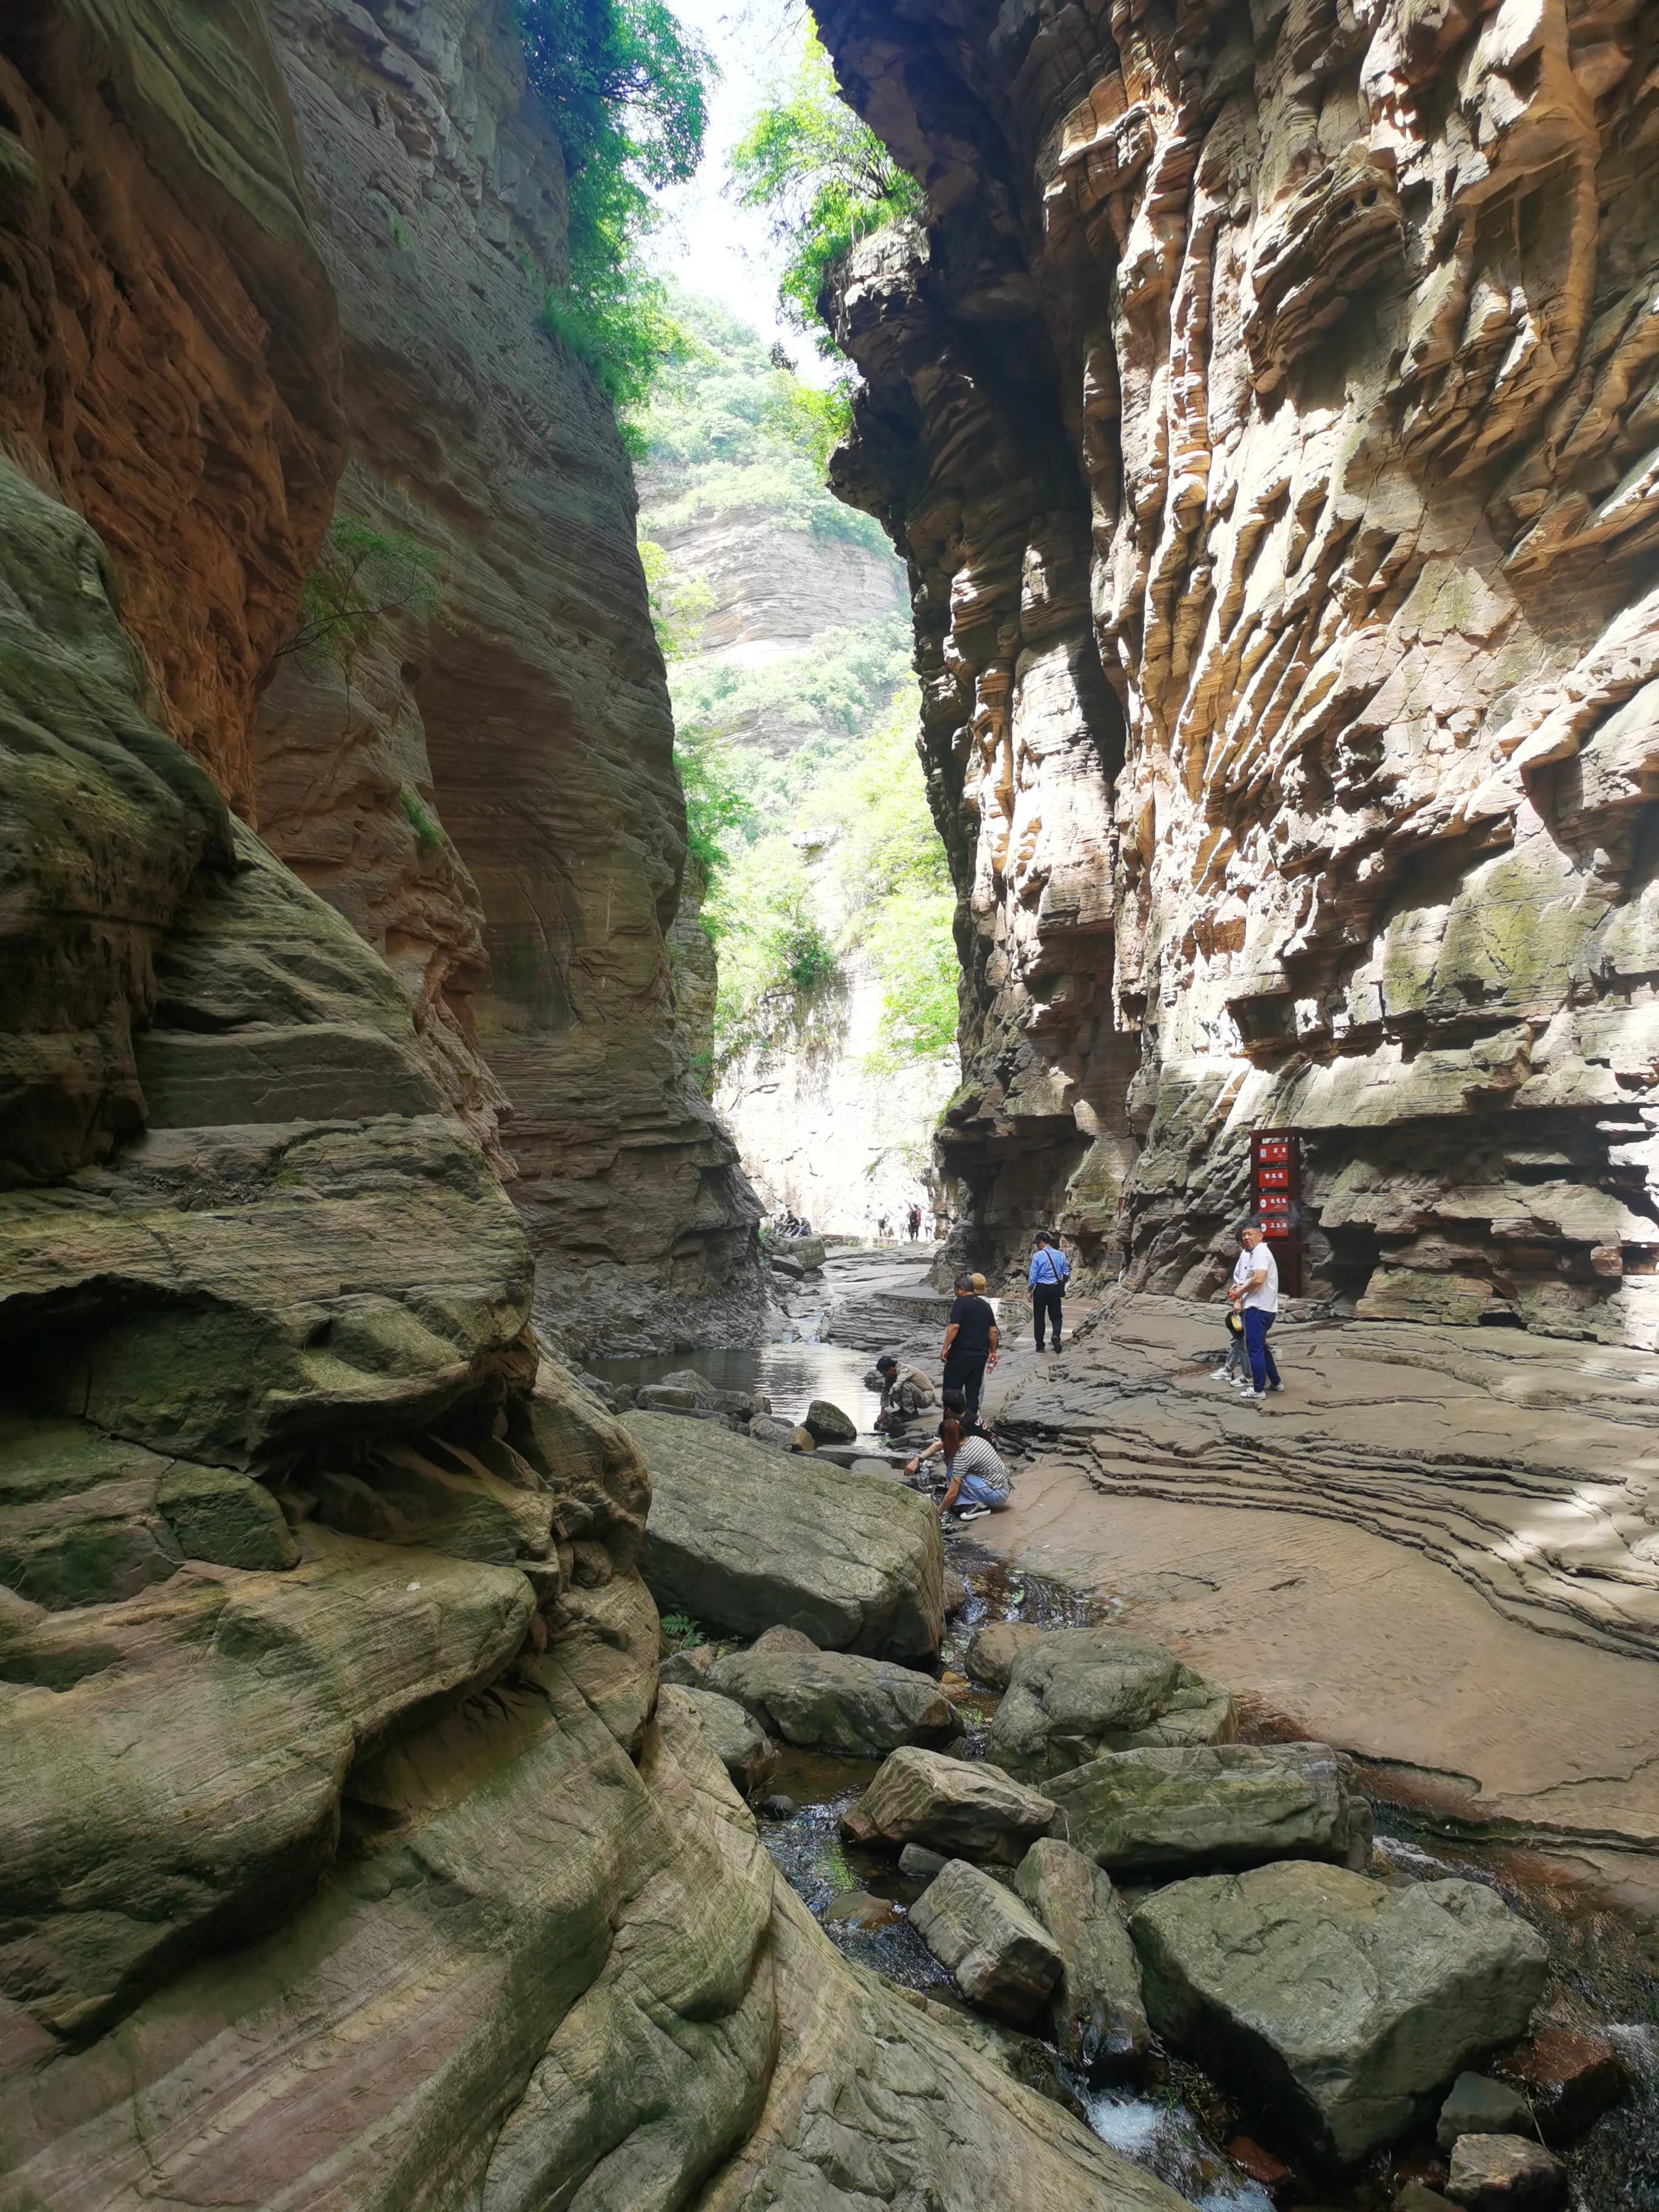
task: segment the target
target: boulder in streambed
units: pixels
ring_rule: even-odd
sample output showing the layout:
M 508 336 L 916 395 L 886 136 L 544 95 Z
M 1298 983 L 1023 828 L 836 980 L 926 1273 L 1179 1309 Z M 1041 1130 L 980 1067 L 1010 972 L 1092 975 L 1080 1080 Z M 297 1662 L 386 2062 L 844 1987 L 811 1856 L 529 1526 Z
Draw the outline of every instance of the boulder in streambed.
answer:
M 1209 1684 L 1157 1644 L 1118 1627 L 1103 1626 L 1047 1632 L 1023 1643 L 1011 1659 L 1005 1695 L 992 1727 L 986 1756 L 1024 1779 L 1037 1783 L 1110 1752 L 1231 1742 L 1237 1730 L 1230 1694 Z
M 817 1444 L 843 1444 L 855 1442 L 859 1432 L 856 1421 L 830 1401 L 816 1399 L 811 1402 L 801 1423 Z
M 733 1783 L 746 1798 L 764 1784 L 776 1762 L 776 1749 L 759 1724 L 744 1708 L 729 1698 L 703 1689 L 670 1686 L 659 1690 L 659 1707 L 687 1713 L 694 1719 Z
M 1467 2212 L 1554 2212 L 1565 2201 L 1567 2191 L 1566 2169 L 1560 2160 L 1536 2142 L 1514 2134 L 1463 2135 L 1453 2149 L 1445 2191 L 1447 2197 Z
M 814 1447 L 812 1439 L 806 1430 L 765 1413 L 752 1416 L 747 1425 L 747 1434 L 754 1442 L 792 1453 L 811 1452 Z
M 856 1759 L 879 1759 L 902 1745 L 946 1742 L 962 1731 L 954 1706 L 930 1676 L 889 1662 L 839 1651 L 765 1648 L 772 1640 L 765 1637 L 750 1650 L 728 1654 L 715 1662 L 706 1676 L 709 1688 L 745 1709 L 772 1735 L 793 1746 Z
M 1459 2075 L 1442 2106 L 1437 2124 L 1436 2139 L 1439 2148 L 1449 2151 L 1464 2135 L 1522 2135 L 1534 2137 L 1537 2132 L 1526 2097 L 1515 2087 L 1470 2070 Z
M 779 1623 L 795 1626 L 821 1647 L 908 1661 L 933 1657 L 943 1636 L 943 1550 L 936 1515 L 927 1499 L 890 1482 L 817 1463 L 794 1468 L 774 1451 L 714 1425 L 635 1413 L 622 1422 L 649 1466 L 653 1495 L 641 1566 L 661 1612 L 684 1613 L 719 1632 L 750 1638 Z
M 1047 2002 L 1063 1970 L 1064 1960 L 1058 1944 L 1022 1902 L 1005 1885 L 974 1865 L 957 1858 L 950 1862 L 911 1906 L 910 1922 L 969 2002 L 1018 2027 L 1030 2024 Z
M 1129 2072 L 1146 2057 L 1150 2032 L 1141 1994 L 1139 1963 L 1107 1874 L 1059 1838 L 1047 1838 L 1034 1843 L 1015 1873 L 1015 1890 L 1059 1946 L 1065 1964 L 1051 2002 L 1054 2041 L 1066 2063 L 1097 2079 Z
M 842 1818 L 842 1832 L 855 1841 L 901 1846 L 913 1842 L 954 1856 L 1010 1866 L 1017 1865 L 1032 1842 L 1048 1831 L 1056 1809 L 1049 1800 L 980 1761 L 966 1761 L 922 1748 L 908 1747 L 894 1752 Z
M 1481 2051 L 1521 2035 L 1544 1984 L 1547 1948 L 1539 1935 L 1485 1888 L 1459 1879 L 1394 1887 L 1343 1869 L 1291 1860 L 1241 1874 L 1182 1881 L 1152 1894 L 1130 1915 L 1129 1929 L 1141 1961 L 1145 2001 L 1152 2028 L 1228 2084 L 1262 2103 L 1267 2115 L 1319 2160 L 1338 2168 L 1352 2165 L 1430 2112 L 1448 2081 Z
M 964 1661 L 965 1671 L 973 1680 L 1000 1690 L 1006 1688 L 1016 1660 L 1030 1646 L 1041 1641 L 1048 1632 L 1035 1624 L 1008 1620 L 988 1623 L 976 1629 L 969 1643 Z
M 1060 1813 L 1056 1830 L 1093 1861 L 1115 1874 L 1170 1874 L 1256 1865 L 1288 1857 L 1314 1858 L 1363 1865 L 1370 1850 L 1370 1807 L 1351 1787 L 1338 1753 L 1323 1744 L 1292 1743 L 1255 1747 L 1231 1745 L 1182 1749 L 1146 1748 L 1106 1755 L 1042 1783 Z

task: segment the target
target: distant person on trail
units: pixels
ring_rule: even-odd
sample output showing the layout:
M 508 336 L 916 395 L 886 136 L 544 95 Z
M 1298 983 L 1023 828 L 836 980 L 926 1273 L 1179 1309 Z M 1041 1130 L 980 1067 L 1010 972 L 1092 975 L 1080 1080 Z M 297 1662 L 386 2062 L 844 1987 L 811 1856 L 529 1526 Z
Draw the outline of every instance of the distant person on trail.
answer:
M 873 1424 L 877 1432 L 886 1433 L 902 1428 L 936 1402 L 936 1394 L 930 1381 L 916 1370 L 902 1375 L 893 1355 L 883 1354 L 875 1364 L 883 1379 L 879 1409 Z
M 964 1274 L 958 1276 L 956 1285 L 957 1295 L 950 1312 L 941 1353 L 945 1384 L 963 1389 L 969 1413 L 977 1416 L 987 1366 L 995 1366 L 998 1356 L 998 1330 L 994 1310 L 983 1297 L 975 1294 L 973 1277 Z
M 1240 1385 L 1245 1401 L 1261 1408 L 1268 1391 L 1278 1393 L 1284 1388 L 1267 1340 L 1279 1306 L 1278 1265 L 1258 1221 L 1245 1222 L 1240 1233 L 1243 1251 L 1228 1291 L 1229 1301 L 1241 1311 L 1250 1370 L 1250 1386 Z
M 1041 1231 L 1036 1236 L 1028 1279 L 1032 1301 L 1036 1352 L 1044 1352 L 1045 1323 L 1051 1324 L 1054 1352 L 1060 1351 L 1064 1287 L 1072 1270 L 1057 1243 Z
M 920 1205 L 913 1203 L 909 1208 L 908 1224 L 909 1241 L 915 1242 L 919 1237 L 922 1219 L 922 1212 Z
M 1012 1484 L 1009 1473 L 993 1447 L 982 1435 L 965 1436 L 958 1422 L 947 1416 L 942 1428 L 942 1443 L 949 1481 L 939 1509 L 941 1522 L 953 1510 L 959 1522 L 969 1522 L 1008 1507 Z
M 879 1216 L 878 1227 L 880 1240 L 884 1243 L 890 1239 L 890 1217 L 884 1212 Z

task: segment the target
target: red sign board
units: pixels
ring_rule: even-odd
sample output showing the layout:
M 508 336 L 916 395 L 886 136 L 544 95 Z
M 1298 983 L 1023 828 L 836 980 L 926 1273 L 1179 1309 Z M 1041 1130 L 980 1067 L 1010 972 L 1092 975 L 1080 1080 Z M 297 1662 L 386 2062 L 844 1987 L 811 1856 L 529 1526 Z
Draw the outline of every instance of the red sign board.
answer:
M 1251 1139 L 1250 1183 L 1251 1212 L 1261 1223 L 1276 1258 L 1281 1290 L 1290 1297 L 1302 1294 L 1301 1171 L 1299 1138 L 1289 1130 L 1264 1130 L 1253 1133 Z

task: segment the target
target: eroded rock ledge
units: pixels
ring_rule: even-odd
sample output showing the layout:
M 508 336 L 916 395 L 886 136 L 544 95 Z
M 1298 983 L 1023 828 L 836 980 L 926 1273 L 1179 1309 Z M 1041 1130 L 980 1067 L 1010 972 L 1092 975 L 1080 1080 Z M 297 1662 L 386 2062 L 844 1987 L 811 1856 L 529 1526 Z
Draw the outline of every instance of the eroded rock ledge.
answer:
M 1150 1289 L 1206 1293 L 1243 1198 L 1249 1128 L 1285 1123 L 1304 1133 L 1312 1286 L 1362 1294 L 1363 1314 L 1441 1321 L 1496 1319 L 1650 1348 L 1659 1330 L 1654 807 L 1659 777 L 1655 238 L 1659 237 L 1655 18 L 1630 0 L 1565 9 L 1267 4 L 945 6 L 820 0 L 815 9 L 843 87 L 929 194 L 925 228 L 883 233 L 854 253 L 833 303 L 838 334 L 866 376 L 836 485 L 882 518 L 912 568 L 929 784 L 960 889 L 967 1082 L 946 1114 L 942 1146 L 972 1193 L 975 1252 L 998 1260 L 1040 1209 Z

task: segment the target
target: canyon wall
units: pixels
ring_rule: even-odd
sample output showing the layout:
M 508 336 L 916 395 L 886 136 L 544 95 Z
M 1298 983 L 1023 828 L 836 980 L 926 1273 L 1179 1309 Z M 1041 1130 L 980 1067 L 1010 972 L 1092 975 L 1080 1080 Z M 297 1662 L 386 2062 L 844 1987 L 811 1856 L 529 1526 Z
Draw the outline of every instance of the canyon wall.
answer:
M 559 150 L 526 89 L 510 9 L 461 0 L 344 8 L 327 0 L 283 0 L 270 21 L 291 96 L 319 249 L 339 301 L 349 454 L 338 516 L 422 552 L 432 580 L 392 611 L 349 670 L 326 653 L 289 653 L 260 715 L 259 822 L 277 852 L 346 915 L 401 975 L 445 1092 L 506 1171 L 538 1255 L 538 1325 L 570 1349 L 641 1350 L 752 1337 L 760 1316 L 754 1202 L 728 1140 L 689 1076 L 672 1018 L 667 950 L 684 854 L 684 807 L 672 764 L 672 717 L 634 540 L 632 477 L 607 401 L 539 327 L 543 297 L 565 266 L 564 178 Z
M 842 1960 L 786 1887 L 685 1705 L 657 1705 L 658 1620 L 635 1566 L 650 1490 L 634 1444 L 537 1346 L 532 1245 L 453 1091 L 459 1048 L 435 1053 L 405 937 L 466 953 L 461 864 L 422 908 L 373 811 L 421 772 L 420 738 L 377 672 L 336 699 L 347 804 L 297 805 L 302 751 L 328 798 L 321 708 L 302 692 L 256 716 L 261 668 L 299 623 L 365 380 L 342 373 L 334 295 L 311 227 L 290 111 L 258 0 L 30 0 L 0 22 L 0 2203 L 7 2212 L 131 2212 L 156 2203 L 442 2212 L 932 2200 L 961 2212 L 1066 2202 L 1099 2212 L 1171 2212 L 1177 2201 L 952 2032 Z M 632 869 L 672 899 L 672 806 L 644 764 Z M 246 826 L 270 762 L 267 820 L 318 837 L 331 903 Z M 289 65 L 330 64 L 337 27 L 392 64 L 367 12 L 348 5 L 292 36 Z M 626 544 L 627 506 L 620 469 L 590 484 L 594 532 Z M 346 482 L 358 513 L 415 514 L 359 458 Z M 455 6 L 452 20 L 505 33 L 506 12 Z M 603 673 L 616 647 L 597 611 L 588 644 Z M 491 927 L 487 847 L 477 907 Z
M 846 94 L 927 190 L 928 220 L 857 248 L 830 303 L 838 336 L 866 378 L 836 486 L 884 520 L 912 567 L 930 790 L 960 889 L 966 1084 L 946 1113 L 940 1144 L 970 1193 L 975 1255 L 1000 1262 L 1036 1215 L 1056 1213 L 1096 1262 L 1152 1288 L 1205 1295 L 1222 1279 L 1256 1127 L 1296 1128 L 1304 1158 L 1309 1291 L 1352 1294 L 1369 1316 L 1508 1322 L 1649 1347 L 1659 1340 L 1659 18 L 1632 0 L 1211 2 L 1206 5 L 818 2 L 816 13 Z

